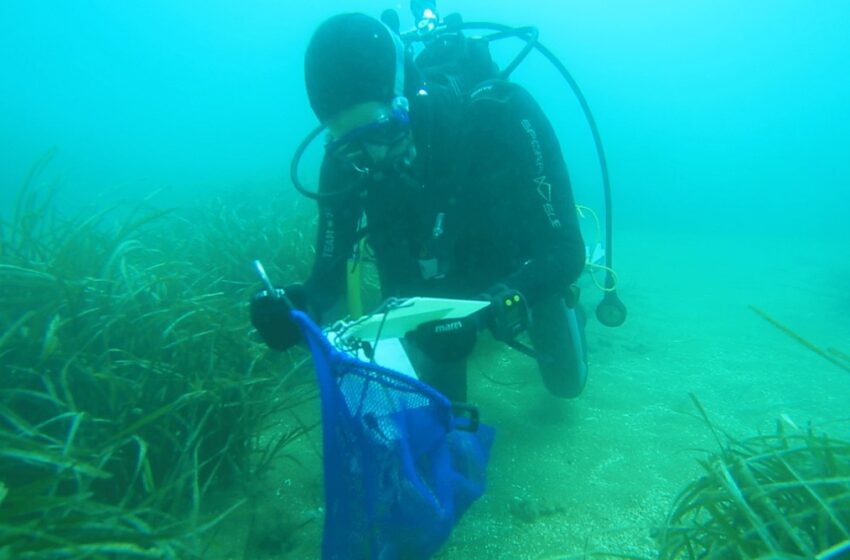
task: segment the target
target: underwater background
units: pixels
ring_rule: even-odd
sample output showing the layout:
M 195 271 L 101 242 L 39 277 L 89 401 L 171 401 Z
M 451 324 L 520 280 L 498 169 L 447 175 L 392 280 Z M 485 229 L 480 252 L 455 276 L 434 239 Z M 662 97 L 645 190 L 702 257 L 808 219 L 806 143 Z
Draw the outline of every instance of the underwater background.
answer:
M 0 216 L 3 220 L 1 295 L 0 557 L 50 557 L 51 545 L 74 557 L 123 557 L 155 550 L 174 557 L 317 558 L 322 500 L 317 407 L 305 355 L 272 356 L 251 336 L 244 302 L 255 289 L 248 260 L 263 257 L 283 281 L 303 279 L 309 259 L 313 205 L 297 196 L 288 180 L 289 157 L 315 122 L 303 88 L 303 54 L 313 29 L 335 12 L 399 10 L 403 28 L 412 25 L 407 3 L 357 2 L 39 1 L 0 2 Z M 850 4 L 841 1 L 465 2 L 439 1 L 442 15 L 460 11 L 466 20 L 538 26 L 541 42 L 562 59 L 589 101 L 606 149 L 614 199 L 614 263 L 629 317 L 619 329 L 589 323 L 590 381 L 582 397 L 568 403 L 549 398 L 527 359 L 484 339 L 470 368 L 470 398 L 497 432 L 486 495 L 465 516 L 439 558 L 564 558 L 594 550 L 657 558 L 662 526 L 681 491 L 708 471 L 696 461 L 721 450 L 711 426 L 739 442 L 782 428 L 805 439 L 808 426 L 847 442 L 850 375 Z M 598 161 L 578 103 L 550 64 L 533 54 L 512 76 L 535 95 L 557 129 L 578 202 L 603 212 Z M 56 524 L 60 512 L 91 515 L 93 495 L 125 548 L 107 548 L 94 527 Z M 41 528 L 59 537 L 25 553 L 34 495 L 42 509 L 58 513 Z M 850 528 L 849 491 L 841 490 L 830 510 Z M 306 157 L 301 177 L 314 186 L 317 148 Z M 585 277 L 582 298 L 590 310 L 602 296 Z M 508 61 L 517 44 L 496 47 L 496 60 Z M 191 530 L 199 531 L 191 544 L 172 544 Z
M 616 191 L 619 227 L 680 227 L 759 232 L 768 227 L 798 236 L 807 228 L 835 235 L 848 206 L 850 121 L 847 23 L 850 10 L 844 2 L 625 2 L 445 2 L 439 4 L 442 13 L 461 12 L 467 19 L 539 26 L 543 43 L 560 56 L 586 94 L 603 135 Z M 322 1 L 295 7 L 286 2 L 202 2 L 8 1 L 0 7 L 3 22 L 0 127 L 0 176 L 17 186 L 31 163 L 53 145 L 61 147 L 53 167 L 74 185 L 75 197 L 144 193 L 165 185 L 182 198 L 203 197 L 204 190 L 237 183 L 274 181 L 283 197 L 292 194 L 283 181 L 291 152 L 315 122 L 304 95 L 302 57 L 313 28 L 332 13 L 357 10 L 377 15 L 386 7 L 396 8 L 411 25 L 407 3 Z M 536 95 L 558 128 L 579 196 L 598 192 L 598 171 L 589 136 L 577 105 L 552 67 L 535 56 L 515 76 Z

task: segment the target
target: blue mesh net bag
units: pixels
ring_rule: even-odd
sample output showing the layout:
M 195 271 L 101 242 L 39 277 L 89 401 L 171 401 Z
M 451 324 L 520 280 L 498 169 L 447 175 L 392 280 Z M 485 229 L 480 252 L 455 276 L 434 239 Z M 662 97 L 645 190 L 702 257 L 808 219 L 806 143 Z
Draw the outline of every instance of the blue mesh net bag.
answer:
M 477 418 L 459 415 L 445 396 L 418 380 L 358 359 L 335 348 L 307 316 L 295 310 L 293 317 L 301 326 L 313 355 L 320 388 L 323 430 L 325 502 L 326 506 L 322 551 L 324 560 L 361 559 L 429 559 L 442 545 L 461 516 L 483 492 L 485 472 L 493 436 L 492 428 L 477 423 Z

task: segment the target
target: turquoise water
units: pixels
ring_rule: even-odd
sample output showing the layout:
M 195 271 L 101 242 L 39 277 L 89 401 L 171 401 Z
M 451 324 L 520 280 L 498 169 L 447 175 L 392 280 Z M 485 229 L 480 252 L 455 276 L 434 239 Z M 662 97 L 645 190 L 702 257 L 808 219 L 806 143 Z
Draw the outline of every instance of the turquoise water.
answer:
M 848 201 L 850 121 L 848 64 L 850 9 L 843 1 L 807 2 L 606 2 L 598 5 L 566 2 L 446 2 L 440 4 L 444 13 L 461 10 L 467 19 L 539 25 L 543 42 L 561 56 L 587 95 L 605 140 L 616 192 L 619 226 L 658 227 L 662 225 L 747 230 L 810 228 L 839 230 Z M 302 86 L 302 55 L 311 31 L 324 18 L 343 9 L 377 14 L 389 4 L 378 2 L 322 2 L 293 7 L 288 3 L 264 1 L 244 6 L 235 2 L 115 2 L 92 0 L 77 2 L 7 0 L 0 5 L 2 68 L 0 75 L 0 175 L 6 184 L 18 185 L 31 162 L 53 145 L 61 147 L 56 172 L 72 183 L 81 198 L 109 192 L 131 194 L 168 186 L 175 197 L 244 182 L 285 182 L 289 154 L 314 123 Z M 535 93 L 559 129 L 579 196 L 592 201 L 597 192 L 598 174 L 588 134 L 575 104 L 549 66 L 532 60 L 516 76 Z
M 850 354 L 850 103 L 850 4 L 838 1 L 554 2 L 475 2 L 440 2 L 443 13 L 461 10 L 466 19 L 539 26 L 542 42 L 561 57 L 587 96 L 604 140 L 614 192 L 616 262 L 630 319 L 616 331 L 591 323 L 588 332 L 592 372 L 587 391 L 577 402 L 556 402 L 545 395 L 524 359 L 486 342 L 473 365 L 509 385 L 473 377 L 469 394 L 499 431 L 488 494 L 467 514 L 441 558 L 540 558 L 581 551 L 586 541 L 647 552 L 647 524 L 659 522 L 677 491 L 698 473 L 692 450 L 712 445 L 703 423 L 694 419 L 688 393 L 696 393 L 721 425 L 741 436 L 769 430 L 781 414 L 804 426 L 809 420 L 845 436 L 850 376 L 757 317 L 748 306 L 758 306 L 820 346 Z M 191 206 L 200 198 L 248 189 L 295 200 L 287 179 L 290 153 L 315 122 L 302 85 L 302 54 L 313 28 L 331 14 L 350 9 L 377 15 L 388 4 L 377 2 L 209 2 L 7 1 L 0 4 L 0 205 L 4 213 L 31 164 L 53 146 L 60 148 L 46 175 L 63 181 L 60 203 L 70 209 L 141 198 L 158 189 L 157 204 Z M 575 101 L 550 66 L 533 58 L 514 75 L 539 99 L 559 132 L 578 201 L 601 209 L 598 167 L 587 127 Z M 303 512 L 321 506 L 314 440 L 302 448 L 301 465 L 280 465 L 268 488 L 285 489 Z M 315 555 L 318 525 L 313 522 L 282 557 L 303 558 Z M 528 523 L 520 512 L 528 503 L 541 514 Z M 239 517 L 223 532 L 240 535 Z

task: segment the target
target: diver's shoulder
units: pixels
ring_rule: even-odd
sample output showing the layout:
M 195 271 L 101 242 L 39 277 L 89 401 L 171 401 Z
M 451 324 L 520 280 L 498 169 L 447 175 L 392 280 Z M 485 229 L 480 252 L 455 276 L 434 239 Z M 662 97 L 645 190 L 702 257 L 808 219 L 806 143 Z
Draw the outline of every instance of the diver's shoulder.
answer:
M 517 83 L 501 79 L 491 79 L 480 83 L 473 88 L 469 93 L 468 98 L 470 103 L 493 101 L 503 102 L 510 101 L 522 102 L 531 98 L 530 94 L 524 87 Z
M 530 108 L 535 106 L 535 102 L 527 90 L 517 83 L 503 80 L 489 80 L 480 84 L 471 91 L 467 99 L 465 114 L 470 126 L 487 130 L 502 129 L 508 130 L 525 115 L 529 113 Z
M 319 177 L 318 190 L 320 194 L 336 194 L 340 195 L 325 203 L 348 204 L 359 195 L 359 191 L 353 188 L 355 184 L 362 181 L 363 176 L 355 171 L 355 168 L 349 165 L 345 165 L 338 159 L 326 153 L 322 158 Z

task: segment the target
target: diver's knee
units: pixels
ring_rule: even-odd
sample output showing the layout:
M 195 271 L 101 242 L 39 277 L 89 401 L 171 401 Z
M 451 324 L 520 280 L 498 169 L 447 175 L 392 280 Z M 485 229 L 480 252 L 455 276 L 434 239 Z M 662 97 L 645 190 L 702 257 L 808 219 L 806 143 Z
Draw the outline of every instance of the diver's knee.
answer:
M 570 305 L 564 300 L 560 300 L 549 308 L 544 316 L 547 320 L 540 325 L 534 338 L 535 350 L 539 352 L 538 365 L 546 388 L 553 395 L 559 398 L 575 398 L 581 394 L 585 386 L 588 372 L 586 343 L 584 329 L 586 321 L 581 308 L 574 299 Z
M 545 387 L 549 393 L 556 397 L 566 399 L 570 399 L 578 397 L 583 391 L 587 380 L 587 367 L 583 364 L 579 364 L 578 368 L 550 368 L 541 367 L 541 371 Z

